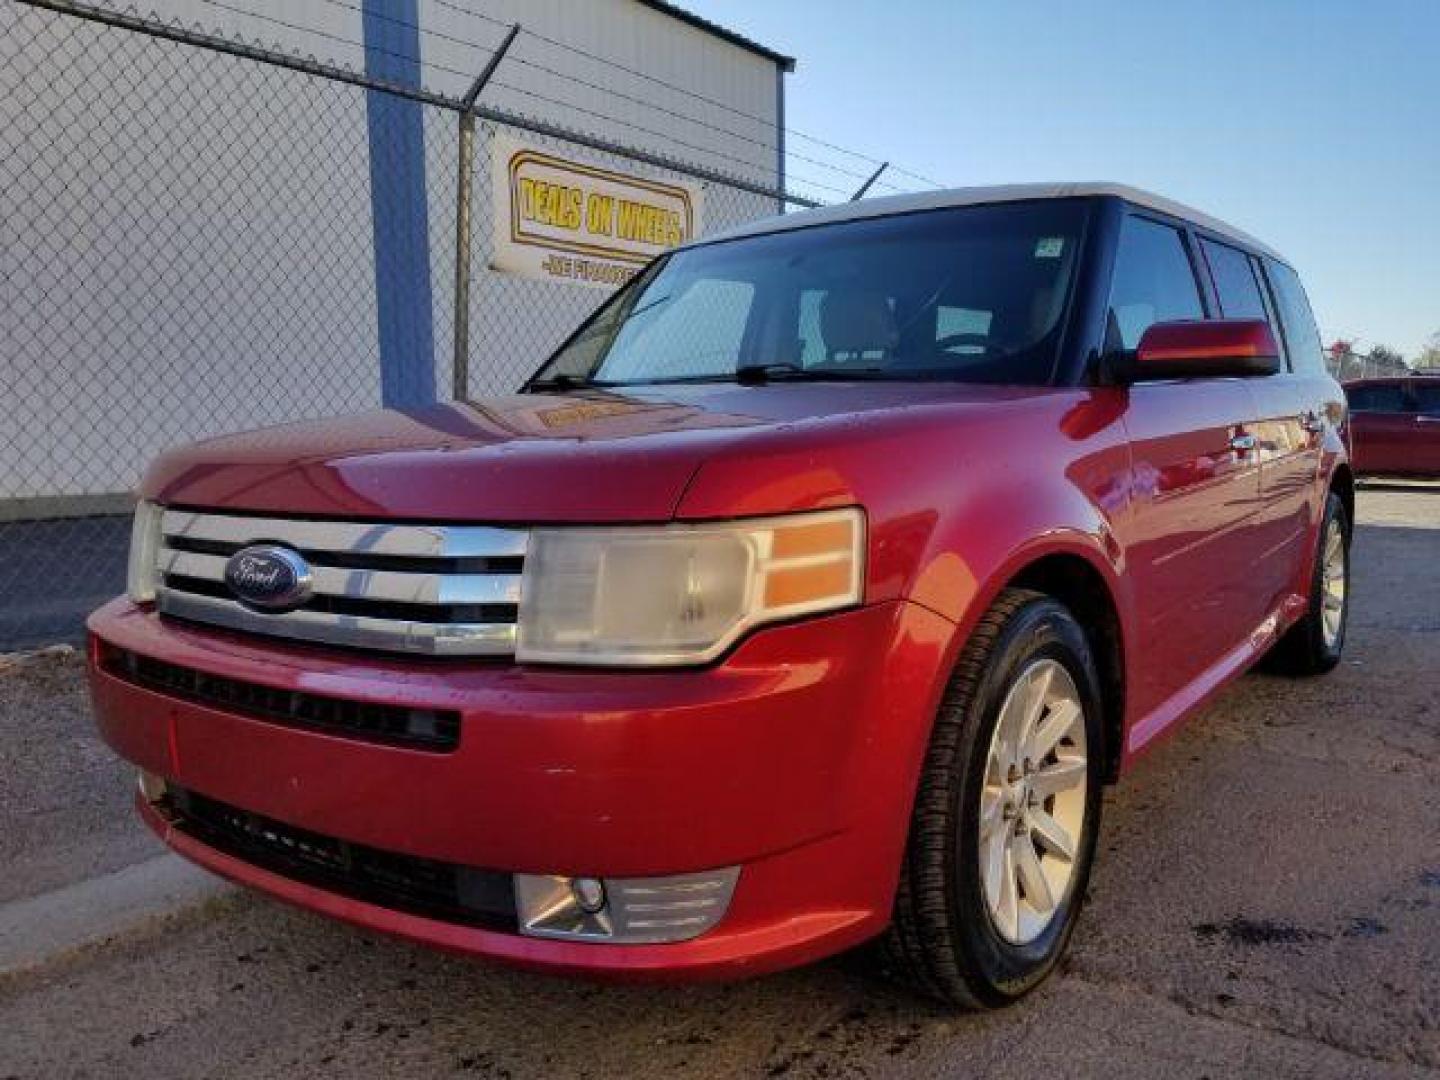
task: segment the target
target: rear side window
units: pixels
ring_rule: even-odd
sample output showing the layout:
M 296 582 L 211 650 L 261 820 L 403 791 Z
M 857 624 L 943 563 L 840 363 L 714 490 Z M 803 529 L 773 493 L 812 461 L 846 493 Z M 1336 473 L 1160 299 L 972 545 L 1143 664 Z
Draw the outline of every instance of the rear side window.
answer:
M 1250 259 L 1244 252 L 1229 246 L 1206 239 L 1201 244 L 1216 290 L 1222 317 L 1229 319 L 1267 319 L 1267 314 L 1261 290 Z
M 1349 405 L 1352 411 L 1378 413 L 1401 413 L 1410 411 L 1403 385 L 1396 383 L 1346 387 L 1346 394 Z
M 1417 411 L 1420 415 L 1430 417 L 1440 417 L 1440 379 L 1433 383 L 1418 381 L 1413 385 Z
M 1273 259 L 1266 258 L 1265 264 L 1275 295 L 1284 334 L 1293 369 L 1298 372 L 1322 374 L 1326 371 L 1319 332 L 1307 298 L 1298 276 L 1293 269 Z
M 1123 223 L 1111 289 L 1111 299 L 1107 322 L 1107 350 L 1134 350 L 1146 328 L 1157 322 L 1203 318 L 1203 310 L 1192 267 L 1180 232 L 1175 228 L 1144 218 L 1128 216 Z

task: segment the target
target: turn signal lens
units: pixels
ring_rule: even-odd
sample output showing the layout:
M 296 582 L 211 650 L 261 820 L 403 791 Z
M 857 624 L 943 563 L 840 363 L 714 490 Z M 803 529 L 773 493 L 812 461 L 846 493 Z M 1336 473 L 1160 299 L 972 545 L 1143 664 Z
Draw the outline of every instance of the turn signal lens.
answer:
M 537 529 L 532 534 L 524 572 L 517 655 L 521 661 L 640 666 L 702 663 L 718 655 L 749 629 L 765 623 L 850 606 L 861 601 L 865 521 L 858 508 L 728 523 L 647 527 Z

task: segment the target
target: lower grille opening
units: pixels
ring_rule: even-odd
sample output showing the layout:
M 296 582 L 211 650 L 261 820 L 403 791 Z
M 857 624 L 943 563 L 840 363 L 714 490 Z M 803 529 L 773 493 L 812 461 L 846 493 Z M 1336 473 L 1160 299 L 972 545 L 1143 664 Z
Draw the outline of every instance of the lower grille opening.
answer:
M 376 849 L 294 827 L 172 785 L 158 806 L 176 829 L 225 854 L 286 877 L 380 907 L 466 925 L 513 932 L 518 928 L 512 875 Z
M 107 672 L 123 680 L 166 695 L 271 722 L 360 740 L 438 752 L 449 752 L 458 748 L 460 732 L 459 713 L 358 701 L 274 688 L 192 669 L 102 644 L 101 665 Z

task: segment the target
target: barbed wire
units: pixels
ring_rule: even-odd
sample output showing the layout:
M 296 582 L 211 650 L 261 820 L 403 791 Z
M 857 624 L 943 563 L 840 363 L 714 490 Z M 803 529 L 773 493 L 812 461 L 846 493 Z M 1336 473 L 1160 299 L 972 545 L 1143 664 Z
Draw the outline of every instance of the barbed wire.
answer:
M 773 119 L 751 113 L 725 102 L 628 66 L 615 59 L 599 55 L 571 42 L 566 42 L 522 26 L 522 34 L 607 66 L 611 67 L 766 126 L 774 127 Z M 834 143 L 789 126 L 784 126 L 785 133 L 866 162 L 873 166 L 883 164 L 882 159 Z M 429 0 L 432 4 L 494 25 L 508 28 L 510 24 L 501 19 L 467 7 L 452 0 Z M 947 184 L 892 163 L 887 163 L 890 170 L 932 187 L 946 188 Z
M 691 151 L 708 155 L 747 169 L 770 173 L 774 168 L 774 162 L 760 162 L 711 147 L 699 145 L 644 125 L 569 101 L 515 86 L 500 79 L 492 79 L 489 85 L 654 137 Z M 321 29 L 294 23 L 281 18 L 219 0 L 198 0 L 200 4 L 277 26 L 295 32 L 308 34 L 368 53 L 387 56 L 468 80 L 473 78 L 473 73 L 408 54 L 361 42 Z M 808 186 L 844 196 L 849 194 L 848 189 L 810 178 L 796 177 Z
M 867 180 L 869 173 L 844 167 L 801 153 L 774 140 L 769 141 L 633 95 L 613 87 L 605 86 L 514 53 L 508 53 L 505 60 L 660 113 L 689 124 L 777 152 L 784 152 L 786 157 L 859 181 Z M 381 13 L 367 12 L 359 5 L 343 0 L 320 0 L 327 5 L 418 32 L 418 33 L 482 52 L 494 52 L 477 42 Z M 899 191 L 894 185 L 881 181 L 875 185 Z M 777 126 L 772 121 L 763 123 L 772 131 Z M 666 87 L 676 90 L 681 89 L 665 82 Z M 637 74 L 616 64 L 610 65 Z M 742 112 L 748 118 L 763 122 Z
M 785 154 L 786 158 L 863 182 L 870 172 L 858 171 L 805 154 L 788 145 L 744 133 L 583 78 L 513 53 L 506 60 L 666 115 L 686 123 Z M 521 26 L 521 34 L 734 114 L 775 131 L 775 119 L 763 117 L 573 45 Z M 296 32 L 312 34 L 355 49 L 399 59 L 467 80 L 475 73 L 354 40 L 321 29 L 294 23 L 258 11 L 236 7 L 221 0 L 198 0 L 213 7 L 280 26 Z M 369 12 L 347 0 L 320 0 L 326 4 L 487 54 L 494 48 L 464 37 L 380 12 Z M 883 163 L 879 159 L 785 126 L 780 129 L 786 133 L 875 166 Z M 509 22 L 444 0 L 430 0 L 437 5 L 508 30 Z M 944 183 L 889 162 L 886 170 L 932 187 L 945 187 Z M 898 193 L 907 190 L 882 177 L 873 186 Z M 850 190 L 816 182 L 815 186 L 845 195 Z M 767 169 L 771 166 L 752 163 L 753 167 Z M 628 123 L 614 117 L 613 122 Z

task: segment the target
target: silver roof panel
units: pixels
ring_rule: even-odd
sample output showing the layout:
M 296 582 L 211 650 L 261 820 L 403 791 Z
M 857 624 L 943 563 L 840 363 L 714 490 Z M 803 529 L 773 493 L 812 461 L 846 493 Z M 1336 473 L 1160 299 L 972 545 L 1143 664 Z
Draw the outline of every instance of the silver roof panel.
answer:
M 698 240 L 694 246 L 743 237 L 761 235 L 826 224 L 953 207 L 1042 199 L 1094 196 L 1113 196 L 1187 221 L 1285 262 L 1284 257 L 1256 238 L 1218 219 L 1173 200 L 1124 184 L 1101 182 L 1097 183 L 1040 183 L 954 188 L 871 198 L 757 220 Z

